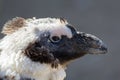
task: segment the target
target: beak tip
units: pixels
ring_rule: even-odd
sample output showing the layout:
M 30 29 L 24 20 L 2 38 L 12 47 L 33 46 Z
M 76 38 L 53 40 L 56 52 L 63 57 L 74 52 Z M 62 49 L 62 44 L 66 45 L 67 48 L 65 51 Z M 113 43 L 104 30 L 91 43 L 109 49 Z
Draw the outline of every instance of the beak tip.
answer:
M 104 44 L 100 46 L 102 47 L 100 49 L 104 54 L 108 52 L 108 49 L 106 45 Z
M 108 49 L 106 45 L 104 44 L 103 44 L 97 49 L 95 49 L 96 54 L 106 54 L 108 51 Z

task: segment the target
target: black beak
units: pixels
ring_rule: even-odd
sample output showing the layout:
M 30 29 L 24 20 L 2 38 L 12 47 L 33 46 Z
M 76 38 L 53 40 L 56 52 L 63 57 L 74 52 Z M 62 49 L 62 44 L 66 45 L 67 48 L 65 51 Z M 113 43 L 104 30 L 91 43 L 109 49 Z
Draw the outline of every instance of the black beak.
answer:
M 78 48 L 77 47 L 78 51 L 82 52 L 80 51 L 82 51 L 86 53 L 95 54 L 103 54 L 107 52 L 107 48 L 105 44 L 104 44 L 102 40 L 93 35 L 81 32 L 77 32 L 74 36 L 75 41 L 77 44 L 76 45 Z

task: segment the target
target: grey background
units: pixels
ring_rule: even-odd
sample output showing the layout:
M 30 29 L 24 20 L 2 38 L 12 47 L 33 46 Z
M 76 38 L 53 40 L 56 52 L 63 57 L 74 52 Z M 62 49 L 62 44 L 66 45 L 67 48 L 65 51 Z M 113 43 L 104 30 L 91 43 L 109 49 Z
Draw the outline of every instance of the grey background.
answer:
M 14 17 L 19 16 L 26 18 L 37 17 L 37 18 L 46 17 L 63 17 L 65 18 L 73 25 L 79 30 L 85 32 L 93 34 L 104 40 L 104 41 L 107 45 L 109 50 L 108 53 L 109 54 L 101 55 L 87 55 L 75 61 L 68 66 L 67 72 L 67 76 L 66 80 L 120 80 L 120 52 L 119 54 L 120 46 L 120 20 L 120 0 L 0 0 L 0 27 L 2 27 L 5 22 Z

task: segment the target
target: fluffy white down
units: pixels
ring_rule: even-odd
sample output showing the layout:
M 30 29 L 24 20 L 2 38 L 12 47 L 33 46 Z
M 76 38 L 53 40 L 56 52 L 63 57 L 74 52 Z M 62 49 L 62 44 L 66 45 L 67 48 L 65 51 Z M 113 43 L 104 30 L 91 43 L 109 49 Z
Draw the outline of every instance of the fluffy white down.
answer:
M 63 67 L 60 64 L 58 68 L 54 69 L 48 64 L 42 64 L 35 62 L 32 61 L 23 54 L 23 52 L 25 49 L 29 44 L 30 43 L 36 41 L 38 39 L 42 32 L 46 31 L 50 31 L 51 35 L 52 36 L 56 36 L 67 35 L 70 39 L 72 36 L 71 30 L 64 26 L 68 23 L 61 23 L 59 19 L 44 18 L 42 19 L 27 19 L 24 26 L 17 31 L 12 34 L 8 35 L 7 35 L 1 40 L 0 45 L 0 51 L 1 49 L 0 56 L 0 76 L 3 76 L 8 74 L 11 75 L 16 76 L 16 80 L 19 80 L 20 76 L 31 77 L 36 79 L 34 80 L 63 80 L 66 76 L 66 74 Z

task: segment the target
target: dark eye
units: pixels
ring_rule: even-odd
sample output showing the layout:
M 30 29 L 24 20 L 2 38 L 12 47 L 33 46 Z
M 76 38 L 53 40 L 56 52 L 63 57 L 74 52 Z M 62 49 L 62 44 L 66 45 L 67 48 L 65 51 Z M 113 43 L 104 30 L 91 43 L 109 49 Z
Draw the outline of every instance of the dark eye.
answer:
M 49 39 L 53 42 L 58 42 L 62 39 L 61 38 L 57 36 L 53 36 Z

